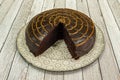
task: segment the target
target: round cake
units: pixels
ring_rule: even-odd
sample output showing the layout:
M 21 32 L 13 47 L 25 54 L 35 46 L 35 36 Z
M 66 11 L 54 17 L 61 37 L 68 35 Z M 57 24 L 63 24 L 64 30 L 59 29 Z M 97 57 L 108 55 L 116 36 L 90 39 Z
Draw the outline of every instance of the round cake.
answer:
M 35 55 L 33 56 L 38 56 L 48 49 L 48 48 L 54 44 L 57 40 L 64 39 L 65 42 L 70 53 L 72 57 L 72 58 L 77 59 L 82 56 L 88 53 L 92 48 L 95 42 L 95 27 L 93 22 L 89 17 L 82 13 L 78 11 L 70 9 L 62 8 L 58 8 L 60 9 L 53 9 L 45 11 L 37 15 L 31 19 L 26 29 L 25 33 L 26 43 L 30 51 L 31 52 Z

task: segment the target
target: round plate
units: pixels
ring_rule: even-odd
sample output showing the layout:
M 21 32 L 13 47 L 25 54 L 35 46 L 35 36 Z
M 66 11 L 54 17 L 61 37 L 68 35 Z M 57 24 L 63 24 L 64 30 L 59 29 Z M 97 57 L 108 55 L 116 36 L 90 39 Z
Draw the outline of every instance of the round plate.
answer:
M 100 55 L 104 49 L 104 39 L 102 31 L 96 26 L 96 39 L 95 43 L 93 47 L 89 53 L 81 57 L 77 60 L 74 60 L 71 56 L 64 41 L 65 40 L 59 40 L 53 45 L 42 54 L 36 57 L 30 52 L 26 44 L 25 35 L 25 29 L 27 25 L 25 25 L 20 31 L 17 38 L 17 46 L 20 53 L 26 61 L 39 68 L 40 68 L 52 71 L 67 71 L 77 69 L 88 65 L 95 61 Z

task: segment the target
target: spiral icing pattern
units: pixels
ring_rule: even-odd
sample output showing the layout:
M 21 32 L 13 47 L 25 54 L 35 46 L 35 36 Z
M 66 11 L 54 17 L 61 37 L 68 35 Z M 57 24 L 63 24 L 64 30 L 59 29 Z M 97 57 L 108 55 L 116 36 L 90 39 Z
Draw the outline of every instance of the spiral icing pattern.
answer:
M 43 40 L 47 35 L 49 33 L 56 27 L 61 23 L 65 26 L 64 27 L 67 31 L 71 39 L 77 48 L 78 47 L 79 47 L 83 45 L 89 41 L 93 36 L 95 40 L 95 27 L 92 21 L 89 17 L 82 13 L 75 10 L 70 9 L 66 9 L 64 8 L 62 9 L 54 9 L 45 11 L 37 15 L 33 18 L 31 20 L 29 23 L 27 28 L 26 29 L 26 35 L 28 39 L 28 41 L 34 44 L 34 46 L 39 47 L 41 46 L 41 43 Z M 93 42 L 92 44 L 94 44 Z

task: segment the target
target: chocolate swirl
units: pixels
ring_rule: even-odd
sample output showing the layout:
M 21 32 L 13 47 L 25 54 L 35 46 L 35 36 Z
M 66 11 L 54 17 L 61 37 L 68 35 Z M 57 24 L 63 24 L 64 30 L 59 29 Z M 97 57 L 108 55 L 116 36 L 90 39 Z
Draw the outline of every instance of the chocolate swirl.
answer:
M 36 56 L 40 54 L 46 50 L 49 47 L 56 41 L 59 39 L 64 39 L 66 43 L 71 54 L 74 58 L 78 58 L 78 57 L 83 55 L 89 51 L 92 47 L 95 41 L 95 29 L 94 25 L 92 21 L 89 17 L 82 13 L 74 10 L 68 9 L 53 9 L 51 10 L 45 11 L 37 15 L 33 18 L 32 19 L 29 23 L 26 29 L 26 42 L 29 48 L 34 54 Z M 50 38 L 54 38 L 57 37 L 56 39 L 53 39 L 53 40 Z M 52 43 L 50 44 L 46 44 L 44 43 L 49 43 L 50 42 Z M 62 37 L 60 38 L 58 38 L 58 36 Z M 50 41 L 54 41 L 52 42 Z M 47 47 L 45 46 L 47 45 Z M 71 48 L 72 46 L 72 50 Z

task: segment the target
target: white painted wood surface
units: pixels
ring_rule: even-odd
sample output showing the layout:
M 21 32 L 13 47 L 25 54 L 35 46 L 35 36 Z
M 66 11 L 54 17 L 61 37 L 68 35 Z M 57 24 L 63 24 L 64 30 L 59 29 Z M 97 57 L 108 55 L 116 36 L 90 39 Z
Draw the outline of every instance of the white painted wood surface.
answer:
M 118 68 L 116 66 L 118 65 L 115 64 L 115 60 L 113 56 L 114 56 L 112 51 L 110 51 L 111 49 L 110 43 L 108 37 L 104 22 L 103 18 L 104 20 L 103 16 L 100 15 L 104 14 L 100 12 L 102 11 L 99 9 L 101 9 L 99 5 L 99 1 L 98 3 L 97 0 L 92 1 L 88 0 L 88 4 L 89 10 L 91 17 L 95 22 L 96 24 L 100 26 L 100 27 L 104 33 L 105 38 L 106 42 L 105 46 L 106 44 L 105 50 L 102 56 L 101 58 L 100 56 L 99 62 L 101 73 L 103 77 L 102 78 L 106 80 L 117 80 L 119 79 L 115 77 L 117 77 L 117 74 L 119 74 Z M 111 71 L 112 70 L 113 71 L 112 74 L 108 71 Z M 109 66 L 110 67 L 107 66 L 108 64 Z M 108 73 L 107 75 L 105 74 Z M 110 64 L 112 65 L 109 65 Z
M 120 80 L 120 0 L 70 0 L 0 0 L 0 80 Z M 80 11 L 84 13 L 93 19 L 94 23 L 98 25 L 100 27 L 104 34 L 105 38 L 105 50 L 98 60 L 95 61 L 95 62 L 88 66 L 84 68 L 68 72 L 53 72 L 40 69 L 37 68 L 25 62 L 24 60 L 19 54 L 16 47 L 16 38 L 19 31 L 22 27 L 24 25 L 28 22 L 29 22 L 32 17 L 37 14 L 43 11 L 54 8 L 66 8 L 64 7 L 74 9 Z

